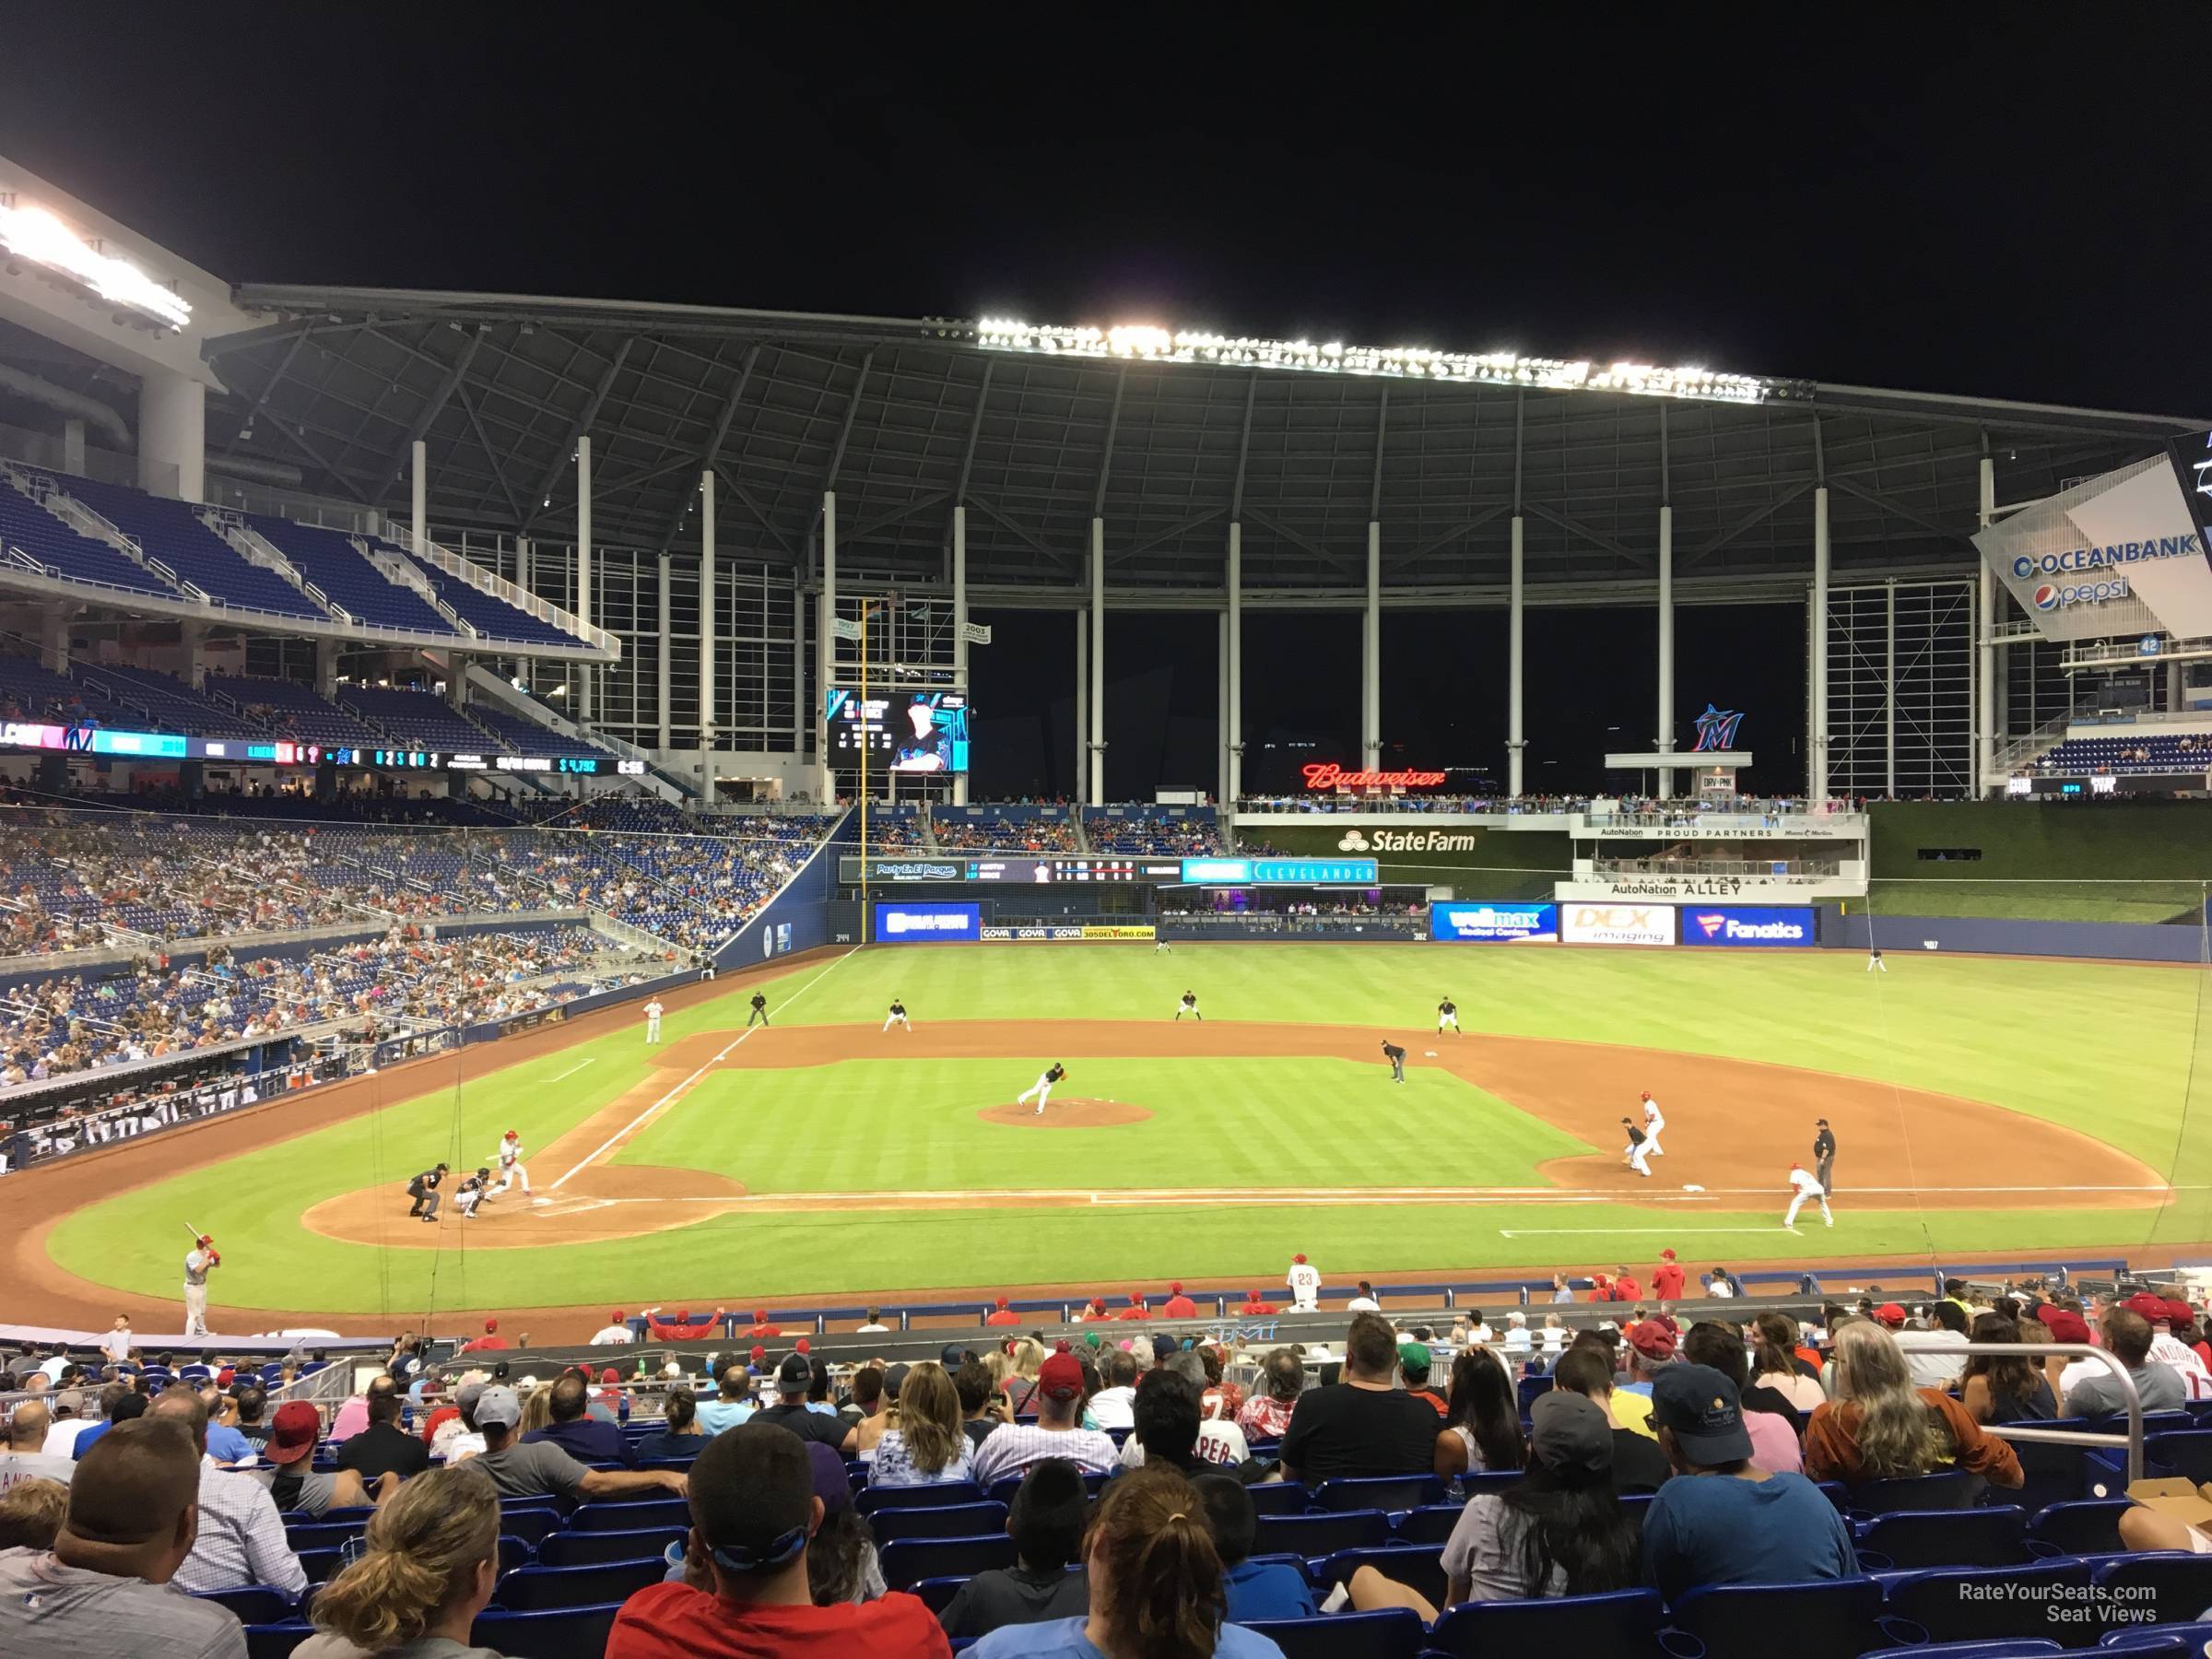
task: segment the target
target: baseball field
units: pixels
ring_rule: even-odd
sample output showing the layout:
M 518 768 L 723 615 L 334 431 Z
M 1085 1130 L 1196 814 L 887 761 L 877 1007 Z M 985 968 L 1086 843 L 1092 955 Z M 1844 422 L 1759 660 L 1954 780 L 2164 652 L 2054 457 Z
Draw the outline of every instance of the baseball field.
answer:
M 601 1323 L 607 1307 L 754 1305 L 893 1291 L 1276 1283 L 1293 1251 L 1309 1253 L 1330 1278 L 1648 1262 L 1670 1245 L 1689 1264 L 1991 1258 L 2057 1250 L 2181 1253 L 2212 1234 L 2212 1137 L 2195 1109 L 2206 975 L 2194 969 L 1891 953 L 1887 974 L 1843 952 L 1193 944 L 868 947 L 674 996 L 657 1046 L 628 1008 L 12 1178 L 16 1282 L 104 1324 L 107 1308 L 174 1301 L 187 1224 L 218 1240 L 218 1329 L 419 1318 L 425 1312 L 545 1310 L 524 1326 L 543 1337 Z M 407 1218 L 406 1178 L 439 1160 L 473 1170 L 512 1127 L 522 1134 L 531 1182 L 464 1222 L 450 1205 L 434 1227 Z M 1789 1173 L 1825 1115 L 1838 1138 L 1832 1230 L 1811 1206 L 1783 1231 Z M 1667 1120 L 1650 1179 L 1624 1166 L 1619 1124 L 1651 1090 Z M 1055 1060 L 1068 1069 L 1041 1116 L 1012 1103 Z M 1380 1049 L 1386 1038 L 1410 1051 L 1406 1080 L 1394 1084 Z M 1436 1035 L 1434 1007 L 1454 998 L 1465 1033 Z M 912 1010 L 912 1030 L 881 1029 L 894 996 Z M 745 1029 L 756 987 L 774 1023 Z M 1187 988 L 1206 1018 L 1172 1018 Z

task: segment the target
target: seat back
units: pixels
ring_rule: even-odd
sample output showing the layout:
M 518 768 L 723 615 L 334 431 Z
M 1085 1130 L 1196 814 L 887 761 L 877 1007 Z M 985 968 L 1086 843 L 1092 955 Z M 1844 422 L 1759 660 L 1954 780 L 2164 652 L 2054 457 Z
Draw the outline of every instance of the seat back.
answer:
M 314 1633 L 314 1627 L 303 1621 L 290 1620 L 273 1624 L 246 1626 L 245 1632 L 247 1659 L 288 1659 L 294 1650 Z
M 288 1542 L 295 1552 L 335 1548 L 362 1535 L 364 1528 L 357 1524 L 312 1524 L 300 1525 L 288 1525 L 285 1530 Z
M 1437 1621 L 1429 1639 L 1429 1649 L 1462 1659 L 1498 1654 L 1627 1654 L 1649 1650 L 1663 1620 L 1662 1602 L 1656 1591 L 1639 1589 L 1581 1596 L 1468 1603 L 1450 1608 Z
M 2031 1514 L 2046 1506 L 2085 1496 L 2082 1447 L 2024 1440 L 2008 1441 L 2021 1466 L 2024 1481 L 2022 1488 L 2004 1494 L 2007 1500 L 2017 1502 Z M 2086 1430 L 2087 1419 L 2068 1418 L 2022 1425 L 2041 1430 Z
M 573 1659 L 577 1654 L 603 1653 L 621 1602 L 618 1600 L 596 1605 L 545 1611 L 515 1611 L 489 1608 L 478 1615 L 471 1632 L 471 1641 L 512 1659 Z
M 1258 1518 L 1253 1554 L 1291 1553 L 1309 1558 L 1331 1555 L 1342 1550 L 1382 1546 L 1388 1541 L 1388 1518 L 1379 1510 L 1295 1515 L 1262 1515 Z
M 1887 1648 L 1861 1659 L 2043 1659 L 2065 1651 L 2057 1641 L 2022 1638 L 1993 1641 L 1969 1641 Z
M 290 1596 L 270 1586 L 251 1585 L 197 1594 L 195 1599 L 209 1601 L 228 1608 L 243 1623 L 269 1625 L 289 1620 L 294 1617 L 294 1602 Z
M 1714 1586 L 1687 1592 L 1675 1603 L 1669 1625 L 1696 1638 L 1704 1647 L 1704 1659 L 1757 1659 L 1771 1653 L 1781 1631 L 1793 1659 L 1852 1659 L 1880 1642 L 1881 1588 L 1872 1578 L 1858 1578 L 1777 1584 Z
M 1397 1512 L 1441 1500 L 1445 1494 L 1442 1482 L 1432 1475 L 1335 1478 L 1322 1483 L 1313 1494 L 1314 1503 L 1321 1509 L 1337 1512 L 1373 1509 Z
M 1876 1515 L 1906 1511 L 1952 1511 L 1967 1509 L 1978 1501 L 1986 1484 L 1982 1477 L 1963 1471 L 1954 1470 L 1926 1476 L 1868 1480 L 1848 1489 L 1848 1505 L 1851 1511 Z
M 638 1560 L 650 1557 L 662 1558 L 669 1542 L 684 1539 L 688 1529 L 679 1528 L 651 1528 L 608 1532 L 556 1532 L 546 1536 L 537 1547 L 536 1563 L 544 1567 L 569 1568 Z
M 863 1515 L 872 1515 L 882 1509 L 899 1507 L 941 1507 L 986 1501 L 984 1491 L 972 1481 L 956 1481 L 926 1486 L 906 1487 L 869 1487 L 855 1498 L 855 1506 Z
M 2126 1499 L 2082 1500 L 2054 1503 L 2036 1513 L 2030 1522 L 2027 1536 L 2030 1546 L 2041 1546 L 2055 1553 L 2077 1555 L 2116 1552 L 2124 1548 L 2118 1533 L 2119 1518 L 2132 1506 Z
M 1424 1632 L 1418 1615 L 1407 1608 L 1394 1608 L 1364 1613 L 1343 1613 L 1313 1618 L 1251 1621 L 1245 1628 L 1274 1641 L 1287 1659 L 1414 1659 L 1422 1651 Z
M 1013 1540 L 1003 1534 L 953 1538 L 909 1538 L 888 1543 L 880 1550 L 880 1567 L 888 1587 L 902 1590 L 926 1578 L 964 1577 L 993 1569 L 1014 1567 L 1017 1559 Z
M 990 1501 L 973 1504 L 884 1509 L 869 1520 L 878 1546 L 901 1539 L 927 1537 L 967 1537 L 985 1535 L 1005 1530 L 1009 1512 L 1006 1504 Z
M 1446 1543 L 1464 1512 L 1463 1505 L 1445 1503 L 1421 1506 L 1406 1512 L 1399 1518 L 1394 1529 L 1394 1535 L 1399 1542 L 1410 1544 L 1441 1544 Z
M 2177 1474 L 2199 1484 L 2212 1481 L 2212 1430 L 2198 1430 L 2147 1435 L 2145 1445 L 2147 1457 L 2173 1468 Z
M 1347 1582 L 1361 1566 L 1371 1566 L 1385 1577 L 1414 1590 L 1436 1607 L 1445 1606 L 1449 1598 L 1447 1579 L 1441 1561 L 1443 1545 L 1395 1544 L 1382 1547 L 1338 1551 L 1326 1559 L 1315 1579 L 1325 1585 Z
M 2025 1512 L 2017 1507 L 2006 1506 L 1965 1511 L 1895 1512 L 1871 1521 L 1858 1540 L 1865 1566 L 1875 1571 L 1877 1562 L 1863 1558 L 1879 1557 L 1892 1569 L 2016 1565 L 2027 1559 Z
M 2066 1559 L 2020 1567 L 1949 1569 L 1903 1573 L 1886 1583 L 1885 1614 L 1917 1626 L 1929 1642 L 2050 1636 L 2050 1608 L 2066 1595 L 2086 1598 L 2089 1579 L 2089 1567 L 2077 1559 Z M 1900 1641 L 1910 1641 L 1912 1633 L 1891 1630 Z
M 665 1577 L 667 1564 L 658 1552 L 649 1557 L 572 1567 L 524 1567 L 500 1580 L 495 1597 L 500 1606 L 517 1612 L 575 1608 L 610 1602 L 617 1603 Z
M 534 1546 L 562 1524 L 561 1512 L 552 1508 L 508 1508 L 503 1505 L 500 1524 L 502 1535 L 512 1535 Z
M 1311 1507 L 1312 1496 L 1302 1482 L 1286 1481 L 1255 1485 L 1246 1488 L 1257 1514 L 1301 1514 Z
M 985 1494 L 989 1500 L 1010 1506 L 1021 1484 L 1023 1477 L 1019 1475 L 1005 1477 L 993 1482 Z M 1101 1490 L 1109 1477 L 1104 1474 L 1086 1471 L 1083 1477 L 1087 1489 L 1094 1497 Z
M 690 1514 L 687 1500 L 681 1498 L 636 1501 L 586 1503 L 570 1516 L 570 1529 L 581 1532 L 607 1531 L 633 1531 L 673 1526 L 689 1527 Z
M 2104 1594 L 2099 1599 L 2112 1610 L 2134 1622 L 2181 1623 L 2199 1620 L 2212 1606 L 2212 1558 L 2185 1551 L 2159 1551 L 2123 1557 L 2096 1567 L 2091 1582 Z M 2145 1608 L 2155 1610 L 2155 1620 L 2142 1618 Z

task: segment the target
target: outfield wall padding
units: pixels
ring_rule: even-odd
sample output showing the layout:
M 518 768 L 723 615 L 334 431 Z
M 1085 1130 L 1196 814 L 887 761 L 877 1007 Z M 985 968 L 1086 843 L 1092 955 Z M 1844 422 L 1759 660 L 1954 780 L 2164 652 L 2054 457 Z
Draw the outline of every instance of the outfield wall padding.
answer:
M 857 847 L 858 815 L 849 809 L 839 824 L 817 848 L 786 886 L 742 928 L 712 954 L 718 968 L 734 969 L 839 942 L 832 912 L 838 853 Z
M 1865 951 L 1877 943 L 1885 953 L 1901 958 L 1925 951 L 1931 940 L 1938 950 L 2000 955 L 2112 959 L 2194 964 L 2204 960 L 2205 939 L 2199 927 L 2124 923 L 2078 923 L 1900 915 L 1827 905 L 1820 908 L 1818 942 L 1823 947 Z

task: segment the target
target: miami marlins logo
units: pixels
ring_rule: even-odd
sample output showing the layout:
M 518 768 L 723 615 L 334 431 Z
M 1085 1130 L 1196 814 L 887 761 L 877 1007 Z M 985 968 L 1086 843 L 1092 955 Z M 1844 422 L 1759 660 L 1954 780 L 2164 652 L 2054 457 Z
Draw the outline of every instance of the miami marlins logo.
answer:
M 1706 712 L 1695 721 L 1698 736 L 1692 752 L 1725 751 L 1734 749 L 1739 725 L 1744 716 L 1740 712 L 1719 712 L 1709 702 Z

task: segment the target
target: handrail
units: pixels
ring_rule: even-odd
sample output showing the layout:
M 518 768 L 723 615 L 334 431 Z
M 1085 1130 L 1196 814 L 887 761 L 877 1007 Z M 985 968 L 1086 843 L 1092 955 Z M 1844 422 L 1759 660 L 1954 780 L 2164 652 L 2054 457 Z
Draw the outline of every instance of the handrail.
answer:
M 421 558 L 480 593 L 492 597 L 594 646 L 619 655 L 619 641 L 614 634 L 554 606 L 503 577 L 426 538 L 418 548 L 411 527 L 392 523 L 385 527 L 382 536 L 410 557 Z
M 1910 1351 L 1912 1356 L 1937 1354 L 1965 1358 L 1994 1354 L 2010 1354 L 2040 1359 L 2064 1355 L 2099 1359 L 2119 1382 L 2129 1426 L 2125 1435 L 2082 1430 L 2061 1430 L 2037 1428 L 2030 1424 L 1983 1425 L 1984 1432 L 2005 1439 L 2093 1446 L 2125 1446 L 2127 1453 L 2127 1477 L 2130 1485 L 2143 1477 L 2144 1410 L 2139 1392 L 2127 1368 L 2109 1350 L 2084 1343 L 2032 1344 L 1970 1341 L 1959 1336 L 1955 1343 L 1915 1344 Z

